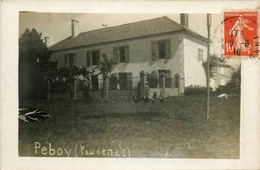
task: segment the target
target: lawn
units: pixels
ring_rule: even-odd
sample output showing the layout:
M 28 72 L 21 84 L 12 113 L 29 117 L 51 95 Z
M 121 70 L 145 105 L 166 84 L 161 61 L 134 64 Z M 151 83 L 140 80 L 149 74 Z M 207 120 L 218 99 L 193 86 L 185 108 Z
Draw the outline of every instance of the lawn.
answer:
M 50 114 L 51 118 L 43 122 L 30 124 L 19 122 L 19 156 L 38 156 L 103 157 L 168 158 L 226 158 L 239 159 L 240 109 L 240 96 L 233 96 L 228 99 L 221 100 L 213 96 L 211 99 L 211 111 L 209 120 L 205 120 L 205 106 L 206 96 L 192 96 L 175 97 L 165 99 L 164 103 L 135 103 L 131 101 L 114 101 L 107 103 L 98 102 L 86 103 L 82 101 L 53 101 L 49 102 L 45 101 L 38 102 L 32 101 L 23 102 L 22 105 L 29 105 L 44 110 Z

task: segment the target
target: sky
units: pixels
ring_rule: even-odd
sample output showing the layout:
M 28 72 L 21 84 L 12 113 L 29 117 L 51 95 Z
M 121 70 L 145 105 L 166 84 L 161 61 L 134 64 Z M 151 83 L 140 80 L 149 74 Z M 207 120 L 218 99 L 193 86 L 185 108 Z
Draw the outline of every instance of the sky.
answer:
M 38 32 L 42 32 L 43 36 L 47 36 L 50 37 L 50 41 L 52 44 L 66 38 L 71 35 L 71 20 L 75 19 L 79 21 L 79 26 L 80 32 L 88 31 L 96 29 L 102 28 L 102 24 L 107 24 L 108 27 L 113 26 L 134 22 L 138 21 L 166 16 L 179 23 L 180 19 L 180 15 L 178 14 L 134 14 L 84 14 L 62 13 L 21 13 L 19 20 L 20 20 L 19 25 L 20 26 L 19 31 L 19 36 L 24 32 L 26 28 L 30 29 L 35 28 Z M 204 36 L 207 36 L 206 21 L 206 15 L 201 14 L 189 15 L 190 24 L 190 28 Z
M 46 37 L 44 36 L 50 37 L 49 41 L 49 45 L 54 44 L 70 36 L 71 36 L 71 20 L 75 19 L 79 21 L 79 32 L 83 32 L 92 30 L 102 28 L 102 24 L 107 24 L 107 27 L 119 25 L 144 20 L 166 16 L 175 21 L 180 23 L 180 14 L 143 14 L 101 13 L 44 13 L 28 12 L 24 12 L 19 14 L 19 35 L 20 37 L 27 27 L 30 29 L 35 28 L 37 31 L 42 33 L 42 38 Z M 221 14 L 212 14 L 211 17 L 211 42 L 212 40 L 211 49 L 211 53 L 220 56 L 221 52 L 221 39 L 222 35 L 221 30 Z M 207 37 L 207 14 L 189 14 L 189 28 L 192 30 L 205 37 Z M 233 65 L 238 65 L 238 62 L 234 60 L 227 61 Z

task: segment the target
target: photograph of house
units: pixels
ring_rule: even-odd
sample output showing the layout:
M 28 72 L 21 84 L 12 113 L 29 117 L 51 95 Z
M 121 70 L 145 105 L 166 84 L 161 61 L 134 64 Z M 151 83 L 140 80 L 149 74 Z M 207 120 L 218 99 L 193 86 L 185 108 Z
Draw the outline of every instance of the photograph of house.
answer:
M 51 60 L 57 62 L 58 67 L 71 66 L 83 66 L 93 67 L 99 64 L 102 59 L 102 55 L 104 54 L 111 58 L 115 57 L 117 62 L 111 73 L 117 73 L 120 80 L 125 80 L 126 83 L 120 85 L 119 89 L 132 89 L 137 86 L 138 78 L 141 71 L 149 73 L 153 71 L 157 72 L 159 76 L 164 73 L 167 81 L 165 87 L 165 96 L 176 96 L 183 95 L 185 87 L 190 86 L 206 86 L 206 77 L 202 62 L 206 59 L 207 49 L 207 38 L 189 29 L 189 25 L 188 14 L 180 14 L 180 25 L 166 16 L 117 26 L 107 27 L 85 32 L 79 32 L 79 21 L 75 20 L 71 20 L 71 36 L 51 46 L 50 50 L 52 53 Z M 97 89 L 102 89 L 102 75 L 91 75 L 92 88 Z
M 54 13 L 20 12 L 19 17 L 19 114 L 19 157 L 48 157 L 137 158 L 165 158 L 240 159 L 240 88 L 241 78 L 240 69 L 235 70 L 231 62 L 224 62 L 217 51 L 221 45 L 220 40 L 216 38 L 220 31 L 221 18 L 220 14 L 150 14 L 64 13 Z M 207 30 L 208 18 L 212 18 L 212 23 L 210 39 L 212 43 L 208 42 Z M 205 67 L 208 61 L 208 43 L 210 44 L 210 67 Z M 207 88 L 207 77 L 211 78 L 211 88 Z M 212 71 L 206 77 L 206 68 Z M 211 95 L 206 95 L 208 89 Z

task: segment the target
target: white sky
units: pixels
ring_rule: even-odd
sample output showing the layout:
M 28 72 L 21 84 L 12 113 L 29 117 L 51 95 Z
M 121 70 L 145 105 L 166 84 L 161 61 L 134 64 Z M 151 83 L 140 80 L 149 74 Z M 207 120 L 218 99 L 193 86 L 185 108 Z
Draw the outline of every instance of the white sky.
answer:
M 101 13 L 51 13 L 20 13 L 19 22 L 19 37 L 24 32 L 26 28 L 30 29 L 35 28 L 38 32 L 42 32 L 42 39 L 46 36 L 50 37 L 49 45 L 51 45 L 70 36 L 71 34 L 71 20 L 75 19 L 79 21 L 79 31 L 82 32 L 102 28 L 102 24 L 107 24 L 108 27 L 113 26 L 149 19 L 166 16 L 175 21 L 180 23 L 180 14 L 135 14 Z M 221 52 L 221 14 L 213 14 L 212 17 L 211 36 L 212 42 L 211 51 L 212 55 L 214 53 L 220 56 Z M 189 14 L 189 28 L 203 36 L 207 37 L 207 14 Z M 234 60 L 228 60 L 229 63 L 237 65 L 238 62 Z

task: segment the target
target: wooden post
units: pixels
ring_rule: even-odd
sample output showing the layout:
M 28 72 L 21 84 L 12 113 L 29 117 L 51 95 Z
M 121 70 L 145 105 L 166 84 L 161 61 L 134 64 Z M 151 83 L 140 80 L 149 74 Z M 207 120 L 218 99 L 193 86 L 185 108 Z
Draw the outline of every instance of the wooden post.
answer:
M 119 90 L 120 89 L 120 85 L 118 80 L 116 83 L 116 89 Z M 116 79 L 119 80 L 119 76 L 117 72 L 115 75 L 116 75 Z
M 103 85 L 104 91 L 104 97 L 105 101 L 108 101 L 108 92 L 109 80 L 109 76 L 106 72 L 106 74 L 104 74 L 103 81 L 104 87 Z
M 165 95 L 165 87 L 166 79 L 166 75 L 163 71 L 162 76 L 162 87 L 163 95 Z
M 143 100 L 144 96 L 145 86 L 146 79 L 144 71 L 142 70 L 140 73 L 140 98 L 142 98 Z
M 206 111 L 206 119 L 209 119 L 210 109 L 210 35 L 211 19 L 211 14 L 207 14 L 207 22 L 208 36 L 208 40 L 207 55 L 207 73 L 206 77 L 207 75 L 206 79 L 207 83 L 206 81 L 207 85 L 207 96 Z
M 47 100 L 50 100 L 50 80 L 48 80 L 48 85 L 47 89 L 48 87 L 47 91 L 48 95 L 47 93 Z
M 77 80 L 75 78 L 74 83 L 74 98 L 76 101 L 77 97 Z

